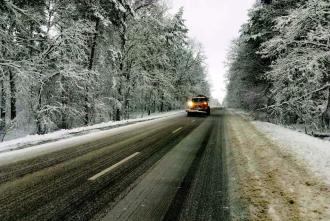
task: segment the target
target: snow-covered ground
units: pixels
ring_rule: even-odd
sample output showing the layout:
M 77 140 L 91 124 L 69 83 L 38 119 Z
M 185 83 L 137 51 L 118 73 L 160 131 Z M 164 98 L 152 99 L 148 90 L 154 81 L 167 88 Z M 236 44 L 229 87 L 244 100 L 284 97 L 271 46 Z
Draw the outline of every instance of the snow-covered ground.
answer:
M 266 122 L 254 121 L 253 123 L 258 129 L 266 134 L 269 138 L 278 143 L 282 149 L 291 153 L 298 158 L 297 159 L 301 160 L 309 166 L 313 173 L 330 185 L 330 141 L 321 140 L 321 139 L 310 136 L 300 132 L 277 125 Z
M 11 140 L 0 143 L 0 153 L 11 151 L 45 143 L 56 141 L 65 138 L 67 138 L 79 135 L 88 134 L 90 133 L 113 128 L 125 125 L 139 122 L 143 121 L 147 121 L 155 119 L 162 118 L 175 115 L 184 112 L 182 111 L 171 111 L 171 112 L 151 114 L 150 116 L 146 116 L 142 118 L 131 119 L 127 120 L 106 122 L 89 126 L 65 130 L 61 130 L 54 132 L 42 135 L 28 135 L 24 137 Z

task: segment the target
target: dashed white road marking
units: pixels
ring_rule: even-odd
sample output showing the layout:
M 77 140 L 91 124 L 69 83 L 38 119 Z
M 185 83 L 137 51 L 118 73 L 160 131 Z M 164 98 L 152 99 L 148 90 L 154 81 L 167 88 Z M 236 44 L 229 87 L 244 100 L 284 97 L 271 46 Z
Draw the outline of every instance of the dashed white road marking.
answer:
M 178 128 L 171 133 L 174 134 L 181 130 L 182 128 L 183 130 L 183 127 L 179 127 L 181 128 Z
M 89 178 L 88 180 L 93 181 L 107 173 L 121 165 L 129 160 L 133 158 L 139 154 L 141 153 L 139 152 L 137 152 L 127 157 L 115 164 L 104 170 Z

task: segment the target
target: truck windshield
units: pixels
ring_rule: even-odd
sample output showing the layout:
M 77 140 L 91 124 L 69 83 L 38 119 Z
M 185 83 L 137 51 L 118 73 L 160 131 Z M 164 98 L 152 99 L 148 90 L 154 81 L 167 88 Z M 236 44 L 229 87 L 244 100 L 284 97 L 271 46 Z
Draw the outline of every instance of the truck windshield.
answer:
M 207 103 L 208 99 L 206 98 L 192 98 L 192 101 L 195 102 L 205 102 L 206 101 Z

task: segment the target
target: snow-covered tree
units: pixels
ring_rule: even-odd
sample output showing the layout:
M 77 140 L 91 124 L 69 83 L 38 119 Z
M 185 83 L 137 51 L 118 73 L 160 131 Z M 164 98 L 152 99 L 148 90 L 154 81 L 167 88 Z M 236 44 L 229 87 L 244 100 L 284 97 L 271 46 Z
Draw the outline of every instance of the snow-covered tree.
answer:
M 266 4 L 262 3 L 256 4 L 250 12 L 247 24 L 243 25 L 240 38 L 235 41 L 228 59 L 228 90 L 227 103 L 232 106 L 243 108 L 257 112 L 261 111 L 267 114 L 269 120 L 278 121 L 285 123 L 300 123 L 318 129 L 322 120 L 329 126 L 330 120 L 329 63 L 329 35 L 330 31 L 329 24 L 329 1 L 303 0 L 294 1 L 286 0 L 274 0 Z
M 288 15 L 277 18 L 275 29 L 279 34 L 262 45 L 261 54 L 265 57 L 275 59 L 271 66 L 272 69 L 266 73 L 267 78 L 271 80 L 273 86 L 272 91 L 275 100 L 274 109 L 277 113 L 285 121 L 293 117 L 294 121 L 298 120 L 307 124 L 319 123 L 315 119 L 321 119 L 322 116 L 330 118 L 330 109 L 326 108 L 329 94 L 328 90 L 330 83 L 329 71 L 330 57 L 330 5 L 329 1 L 319 1 L 311 0 L 295 9 L 290 11 Z
M 48 0 L 26 1 L 7 0 L 0 3 L 0 101 L 1 129 L 6 130 L 15 127 L 26 129 L 31 133 L 43 133 L 62 128 L 68 128 L 110 120 L 118 120 L 130 117 L 130 113 L 148 113 L 182 107 L 185 97 L 195 93 L 208 93 L 208 87 L 204 79 L 206 70 L 203 63 L 204 59 L 198 48 L 188 40 L 186 27 L 182 18 L 182 10 L 174 15 L 169 14 L 166 6 L 154 0 L 113 0 L 107 1 L 73 0 Z

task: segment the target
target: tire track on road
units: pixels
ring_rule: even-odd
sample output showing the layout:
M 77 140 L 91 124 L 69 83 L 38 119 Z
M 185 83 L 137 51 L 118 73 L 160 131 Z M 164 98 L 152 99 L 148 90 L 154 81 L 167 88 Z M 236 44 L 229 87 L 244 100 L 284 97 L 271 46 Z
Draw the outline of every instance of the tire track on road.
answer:
M 212 127 L 204 141 L 193 163 L 181 185 L 163 221 L 190 220 L 188 221 L 201 220 L 214 220 L 218 221 L 223 220 L 229 220 L 229 205 L 227 191 L 227 174 L 224 141 L 224 133 L 223 112 L 215 109 L 210 117 L 213 122 Z

